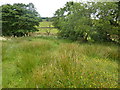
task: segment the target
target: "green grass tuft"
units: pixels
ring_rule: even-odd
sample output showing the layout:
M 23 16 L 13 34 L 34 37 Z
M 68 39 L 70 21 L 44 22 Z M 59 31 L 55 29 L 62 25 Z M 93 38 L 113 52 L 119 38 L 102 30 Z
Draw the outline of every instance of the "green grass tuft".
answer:
M 118 52 L 118 46 L 114 45 L 99 44 L 77 43 L 65 40 L 60 40 L 56 38 L 44 37 L 21 37 L 23 38 L 18 38 L 3 42 L 2 59 L 3 63 L 2 67 L 3 71 L 3 88 L 16 88 L 14 87 L 21 88 L 73 88 L 117 88 L 118 86 L 118 59 L 119 61 Z

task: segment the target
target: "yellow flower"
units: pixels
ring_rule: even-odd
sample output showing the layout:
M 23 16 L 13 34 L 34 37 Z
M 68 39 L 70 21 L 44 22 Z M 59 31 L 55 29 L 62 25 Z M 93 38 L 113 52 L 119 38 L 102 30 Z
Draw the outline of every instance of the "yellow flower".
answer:
M 81 78 L 83 77 L 81 76 L 80 76 Z

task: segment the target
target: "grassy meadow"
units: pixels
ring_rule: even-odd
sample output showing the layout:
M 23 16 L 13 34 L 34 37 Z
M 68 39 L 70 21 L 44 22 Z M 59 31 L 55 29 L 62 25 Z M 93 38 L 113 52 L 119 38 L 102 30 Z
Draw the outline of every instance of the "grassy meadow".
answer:
M 50 37 L 22 37 L 18 38 L 14 38 L 10 40 L 4 41 L 2 43 L 2 84 L 3 88 L 117 88 L 118 86 L 118 62 L 119 58 L 118 53 L 118 46 L 113 44 L 97 44 L 82 43 L 72 42 L 68 40 L 57 39 Z

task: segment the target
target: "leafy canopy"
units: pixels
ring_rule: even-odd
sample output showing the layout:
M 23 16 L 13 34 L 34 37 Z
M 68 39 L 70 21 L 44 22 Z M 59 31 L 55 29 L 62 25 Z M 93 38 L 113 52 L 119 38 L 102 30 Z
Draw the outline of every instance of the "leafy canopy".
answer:
M 33 4 L 31 3 L 30 3 L 26 5 L 22 3 L 17 3 L 12 5 L 8 4 L 0 6 L 2 9 L 2 33 L 3 35 L 7 35 L 11 36 L 12 35 L 16 36 L 20 36 L 30 33 L 28 32 L 33 32 L 38 30 L 33 26 L 38 25 L 39 25 L 39 23 L 41 20 L 40 16 L 36 10 Z
M 57 10 L 54 15 L 54 23 L 53 23 L 55 27 L 57 27 L 60 31 L 59 36 L 64 38 L 68 38 L 75 41 L 78 40 L 86 41 L 90 40 L 95 41 L 113 41 L 112 36 L 119 36 L 118 33 L 120 29 L 120 22 L 119 17 L 120 13 L 119 12 L 120 2 L 93 2 L 81 3 L 71 2 L 67 2 L 64 7 Z M 115 39 L 118 43 L 118 38 L 116 38 Z

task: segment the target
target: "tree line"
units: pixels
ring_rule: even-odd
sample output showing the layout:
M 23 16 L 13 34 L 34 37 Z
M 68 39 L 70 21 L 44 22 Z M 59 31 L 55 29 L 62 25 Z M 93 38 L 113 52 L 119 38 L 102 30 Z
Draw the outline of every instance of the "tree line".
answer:
M 82 41 L 86 42 L 88 41 L 115 42 L 119 43 L 120 41 L 119 33 L 120 29 L 120 2 L 86 2 L 88 3 L 75 2 L 69 1 L 71 2 L 67 2 L 64 7 L 57 10 L 52 18 L 47 18 L 48 21 L 52 21 L 54 26 L 59 30 L 58 36 L 62 38 L 65 38 L 70 39 L 74 41 Z M 11 4 L 7 4 L 0 6 L 0 10 L 2 7 L 2 13 L 1 11 L 2 19 L 2 35 L 5 36 L 21 36 L 26 35 L 30 32 L 34 32 L 39 30 L 36 28 L 42 20 L 43 19 L 40 15 L 36 10 L 35 6 L 31 3 L 27 4 L 20 3 L 16 3 L 12 5 Z
M 67 38 L 72 40 L 75 41 L 85 41 L 85 42 L 89 41 L 114 42 L 119 42 L 120 40 L 119 34 L 120 28 L 120 2 L 86 2 L 88 3 L 67 2 L 63 8 L 58 9 L 55 13 L 53 18 L 54 20 L 54 26 L 58 28 L 59 30 L 59 36 L 63 38 Z

